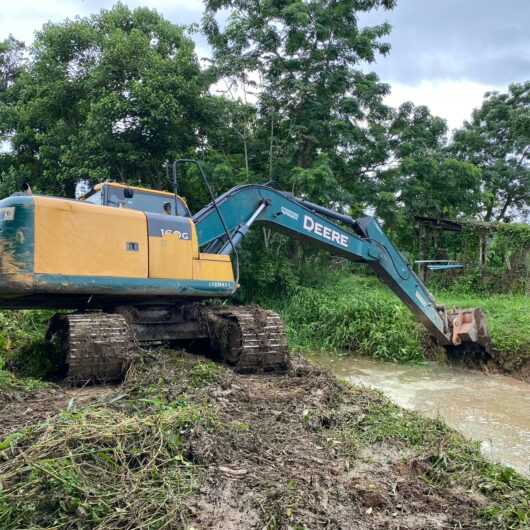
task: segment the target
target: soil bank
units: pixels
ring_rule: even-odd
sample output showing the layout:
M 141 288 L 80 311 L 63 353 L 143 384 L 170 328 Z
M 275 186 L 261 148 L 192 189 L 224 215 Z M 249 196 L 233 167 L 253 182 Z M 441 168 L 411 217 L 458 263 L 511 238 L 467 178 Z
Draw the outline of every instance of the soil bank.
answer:
M 326 371 L 297 358 L 288 374 L 243 376 L 190 355 L 173 353 L 157 354 L 151 360 L 137 363 L 123 385 L 96 390 L 52 388 L 13 399 L 0 395 L 0 528 L 97 528 L 104 529 L 177 528 L 260 529 L 291 528 L 428 529 L 527 528 L 530 523 L 530 482 L 510 469 L 486 462 L 477 447 L 439 421 L 426 419 L 392 404 L 379 392 L 342 383 Z

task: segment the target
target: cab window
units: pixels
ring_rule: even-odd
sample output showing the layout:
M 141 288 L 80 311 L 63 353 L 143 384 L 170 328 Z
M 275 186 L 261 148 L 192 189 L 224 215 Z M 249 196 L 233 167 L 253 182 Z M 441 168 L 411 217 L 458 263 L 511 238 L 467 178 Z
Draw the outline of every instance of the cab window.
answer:
M 102 195 L 101 191 L 97 191 L 85 196 L 85 197 L 81 199 L 85 202 L 91 203 L 92 204 L 101 205 L 102 203 Z
M 166 196 L 139 191 L 127 188 L 121 188 L 109 186 L 107 189 L 106 200 L 106 205 L 116 207 L 123 207 L 146 212 L 182 216 L 190 216 L 189 211 L 185 204 L 180 198 L 170 195 Z

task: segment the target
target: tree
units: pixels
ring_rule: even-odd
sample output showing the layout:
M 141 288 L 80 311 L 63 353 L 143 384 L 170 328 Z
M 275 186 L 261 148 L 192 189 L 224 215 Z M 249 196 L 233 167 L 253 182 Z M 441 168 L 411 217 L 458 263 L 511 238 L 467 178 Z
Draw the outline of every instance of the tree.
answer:
M 483 193 L 482 216 L 485 221 L 508 221 L 513 215 L 522 214 L 525 208 L 530 207 L 530 82 L 511 85 L 507 93 L 490 92 L 486 94 L 482 106 L 474 111 L 470 122 L 466 122 L 463 128 L 455 133 L 452 149 L 455 156 L 473 163 L 482 170 L 482 183 Z
M 347 199 L 346 191 L 356 194 L 362 189 L 360 173 L 366 161 L 366 150 L 374 158 L 376 134 L 371 132 L 389 111 L 381 102 L 388 89 L 375 75 L 360 70 L 359 64 L 373 62 L 377 54 L 387 54 L 390 46 L 381 40 L 390 30 L 387 24 L 363 28 L 359 27 L 358 18 L 360 13 L 379 7 L 390 9 L 395 5 L 395 0 L 308 0 L 207 0 L 203 27 L 213 47 L 214 70 L 219 77 L 229 77 L 243 83 L 254 82 L 258 89 L 257 104 L 261 143 L 260 153 L 261 171 L 267 174 L 271 165 L 273 176 L 284 187 L 306 195 L 310 190 L 304 188 L 299 172 L 292 172 L 295 166 L 306 172 L 317 166 L 317 174 L 325 164 L 331 169 L 333 178 L 327 178 L 312 199 L 330 202 Z M 222 9 L 231 9 L 225 28 L 220 28 L 215 16 Z
M 0 44 L 0 97 L 4 94 L 7 89 L 14 83 L 18 76 L 25 66 L 25 57 L 24 59 L 25 43 L 18 41 L 11 35 Z
M 432 115 L 427 107 L 414 105 L 408 101 L 393 112 L 393 117 L 387 131 L 388 158 L 385 164 L 376 172 L 375 183 L 374 205 L 378 216 L 383 218 L 386 223 L 388 231 L 403 245 L 410 248 L 414 243 L 414 216 L 419 215 L 441 218 L 456 218 L 475 215 L 480 207 L 481 196 L 480 187 L 481 171 L 470 162 L 455 159 L 447 148 L 447 125 L 445 120 Z
M 7 89 L 6 102 L 0 110 L 2 132 L 10 136 L 20 172 L 29 173 L 36 189 L 48 192 L 73 194 L 74 184 L 78 178 L 111 179 L 154 185 L 165 179 L 163 165 L 166 160 L 199 148 L 203 137 L 202 132 L 208 119 L 208 78 L 201 72 L 192 41 L 184 35 L 184 30 L 162 18 L 157 12 L 144 8 L 132 10 L 120 3 L 111 9 L 92 16 L 43 26 L 30 52 L 31 62 Z

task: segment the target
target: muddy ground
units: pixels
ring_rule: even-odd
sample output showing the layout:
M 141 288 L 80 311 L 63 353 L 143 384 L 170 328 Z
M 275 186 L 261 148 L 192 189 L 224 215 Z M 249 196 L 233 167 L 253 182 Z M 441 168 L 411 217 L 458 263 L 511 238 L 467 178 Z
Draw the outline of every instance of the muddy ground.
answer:
M 208 407 L 215 419 L 209 427 L 199 422 L 182 433 L 182 455 L 196 477 L 195 486 L 179 501 L 178 510 L 151 528 L 259 529 L 290 528 L 398 529 L 403 530 L 500 528 L 497 523 L 483 518 L 483 513 L 498 504 L 485 494 L 474 471 L 463 480 L 460 468 L 445 474 L 439 470 L 448 464 L 439 460 L 451 458 L 446 451 L 456 435 L 435 422 L 421 420 L 392 406 L 390 414 L 396 416 L 393 423 L 385 423 L 387 401 L 377 392 L 346 386 L 324 371 L 297 359 L 289 372 L 283 375 L 240 375 L 202 363 L 203 359 L 182 353 L 165 354 L 163 361 L 137 367 L 123 385 L 73 389 L 56 386 L 16 398 L 0 395 L 0 440 L 7 434 L 48 420 L 47 427 L 32 435 L 31 444 L 38 444 L 55 428 L 54 417 L 63 410 L 101 409 L 138 415 L 139 403 L 150 403 L 141 414 L 152 414 L 154 405 L 165 410 L 177 403 L 198 403 Z M 27 479 L 27 473 L 16 469 L 8 462 L 30 452 L 30 447 L 14 446 L 0 453 L 0 480 L 8 501 L 22 503 L 20 482 Z M 118 525 L 116 515 L 97 524 L 83 523 L 77 508 L 63 528 L 144 528 L 144 523 L 124 508 Z M 31 521 L 40 521 L 38 514 L 33 514 Z M 128 478 L 123 476 L 125 489 Z M 400 423 L 407 429 L 402 433 Z

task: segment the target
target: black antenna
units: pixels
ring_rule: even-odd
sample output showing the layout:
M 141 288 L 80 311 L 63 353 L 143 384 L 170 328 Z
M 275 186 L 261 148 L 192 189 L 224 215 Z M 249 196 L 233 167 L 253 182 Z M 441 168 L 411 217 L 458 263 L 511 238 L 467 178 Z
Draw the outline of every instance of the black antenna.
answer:
M 173 183 L 173 190 L 175 195 L 178 195 L 178 187 L 177 172 L 176 168 L 179 163 L 183 163 L 183 160 L 175 160 L 173 163 L 172 167 Z

